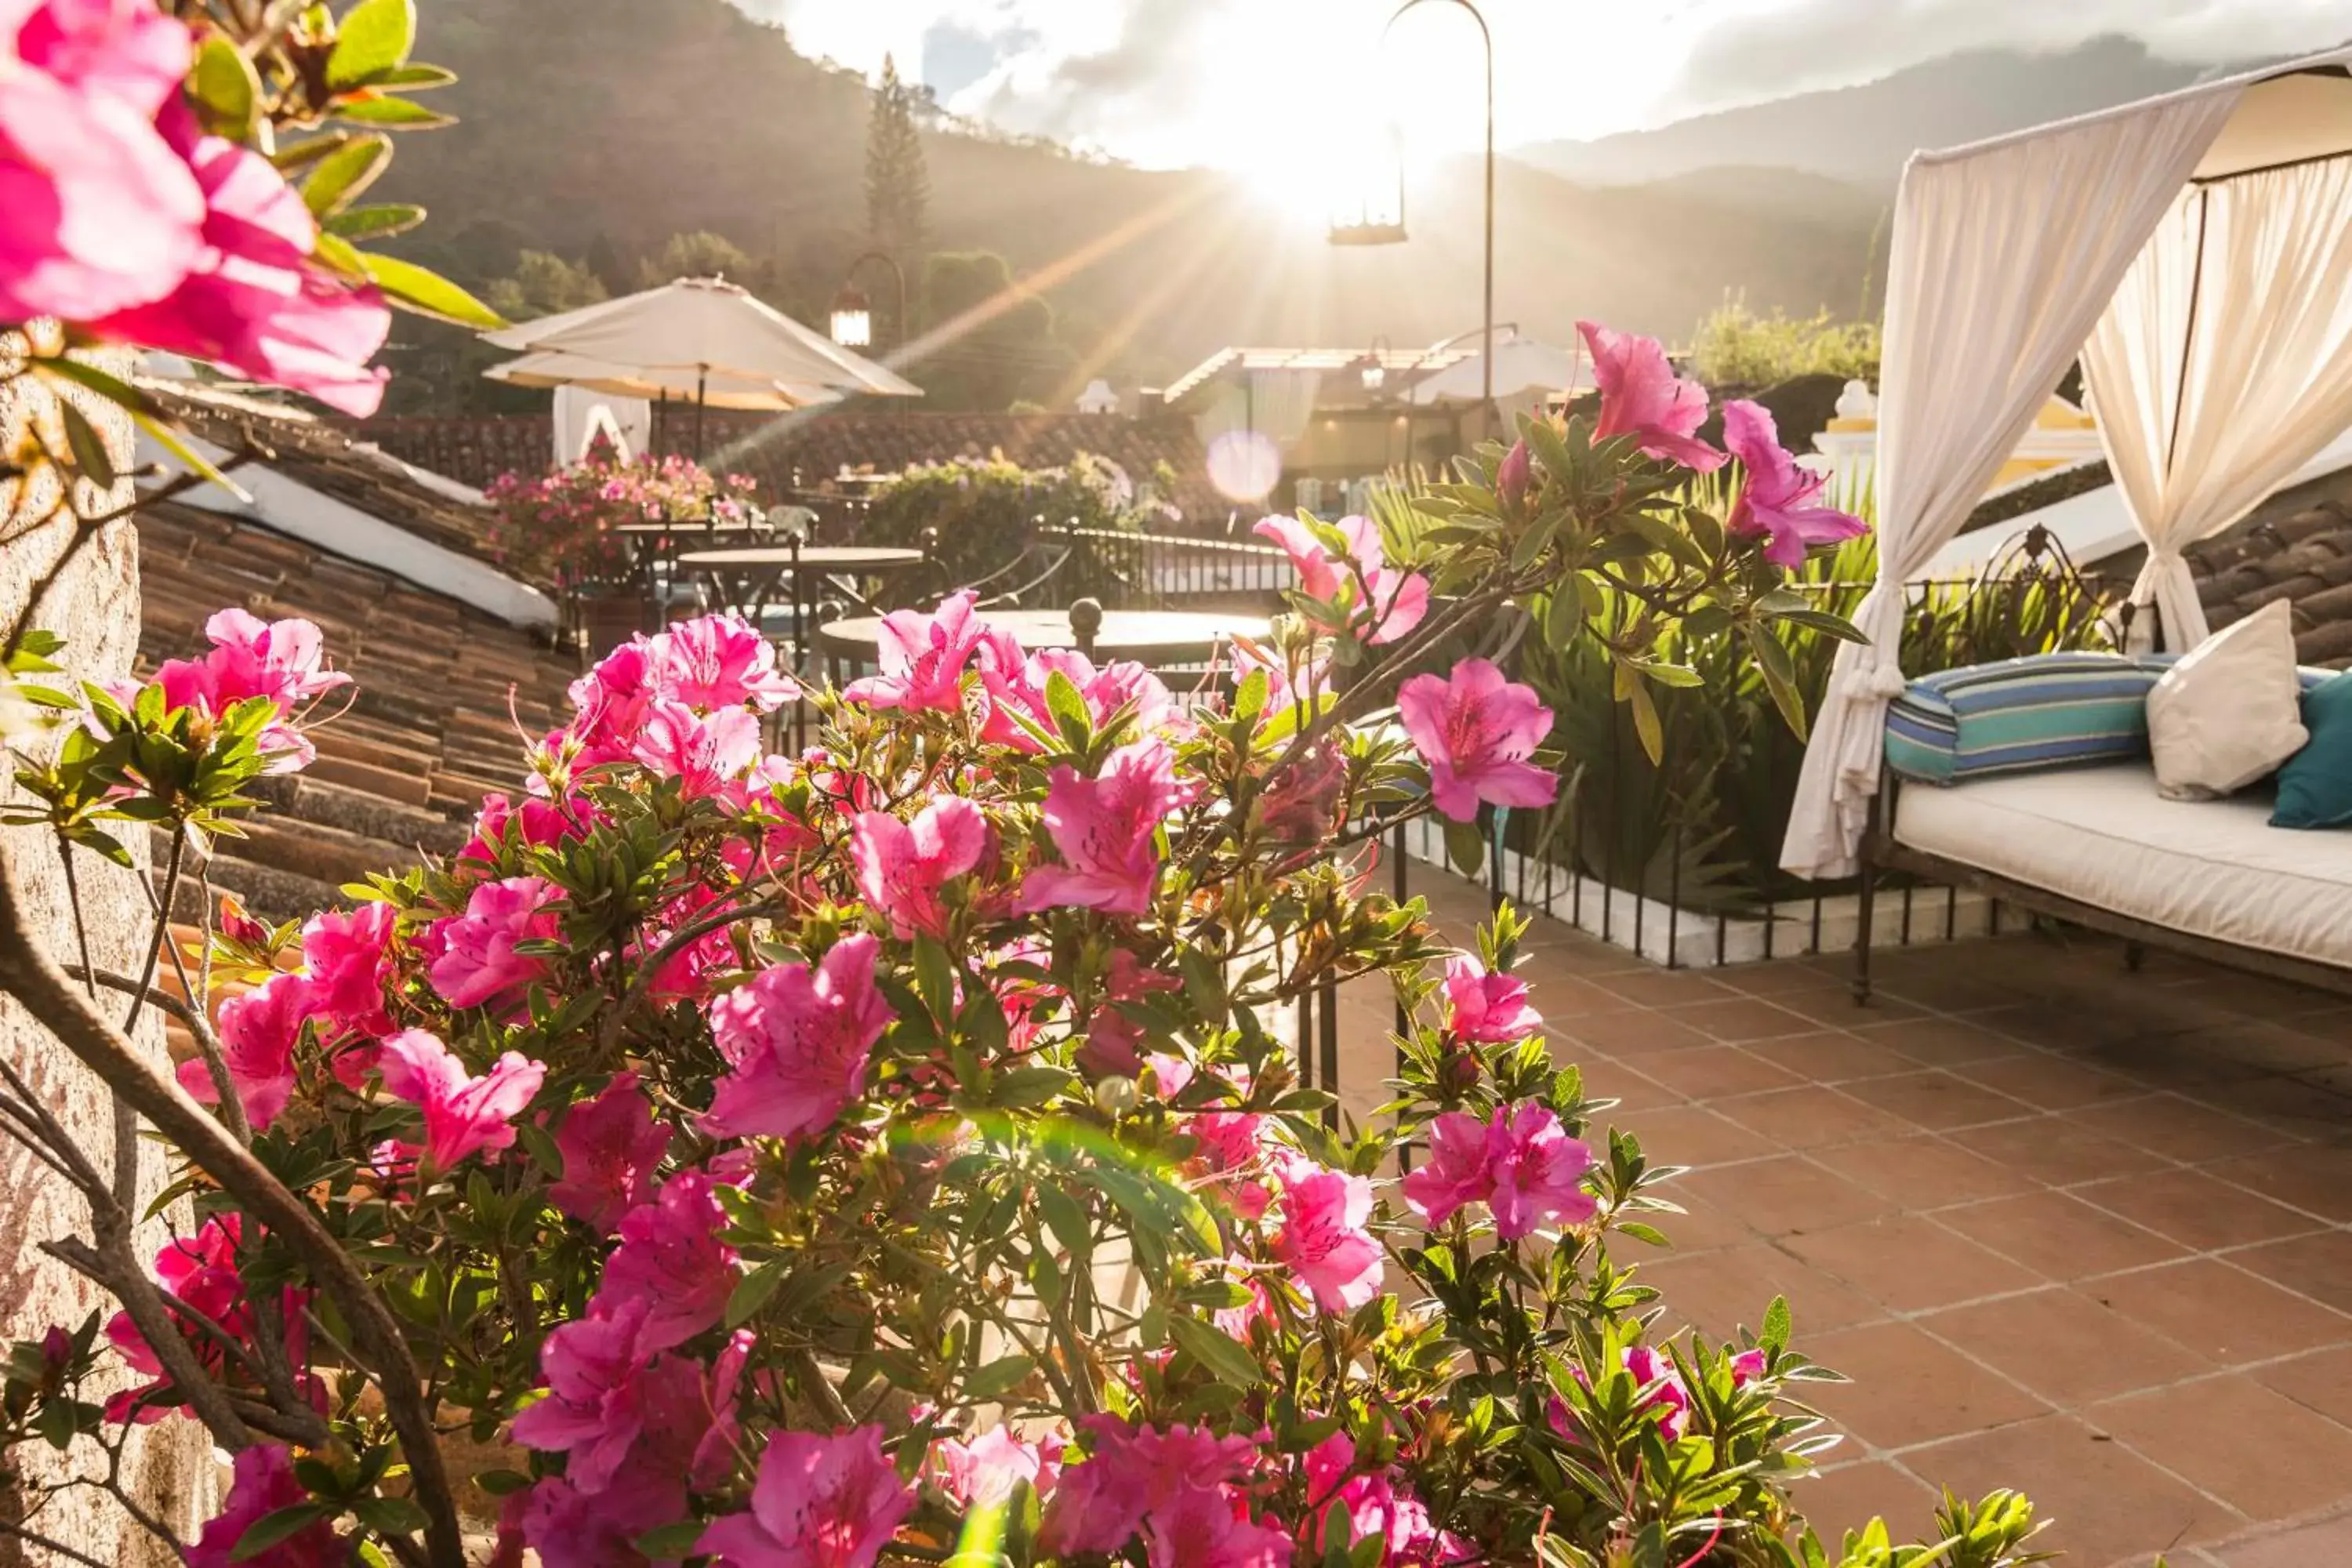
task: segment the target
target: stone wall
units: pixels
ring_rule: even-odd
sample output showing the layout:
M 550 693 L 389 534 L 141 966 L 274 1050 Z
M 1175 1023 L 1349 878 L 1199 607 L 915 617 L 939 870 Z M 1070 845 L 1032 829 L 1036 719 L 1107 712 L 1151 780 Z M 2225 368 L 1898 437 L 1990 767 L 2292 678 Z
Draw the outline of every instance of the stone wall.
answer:
M 33 1338 L 52 1323 L 77 1325 L 94 1307 L 111 1311 L 111 1300 L 37 1249 L 50 1237 L 88 1235 L 89 1222 L 79 1197 L 20 1146 L 0 1137 L 0 1340 Z M 133 524 L 126 520 L 105 525 L 48 587 L 35 622 L 67 637 L 66 661 L 76 678 L 104 681 L 128 676 L 139 637 L 138 544 Z M 216 1483 L 208 1441 L 197 1424 L 174 1415 L 140 1431 L 128 1451 L 125 1482 L 159 1519 L 190 1534 L 212 1509 Z M 97 1079 L 5 1000 L 0 1000 L 0 1048 L 72 1130 L 102 1170 L 111 1162 L 110 1099 Z M 36 586 L 73 544 L 79 525 L 65 514 L 42 522 L 58 501 L 55 484 L 0 480 L 0 626 L 14 626 Z M 77 860 L 95 963 L 118 972 L 135 972 L 152 921 L 137 877 L 82 851 Z M 41 1502 L 35 1528 L 101 1562 L 142 1567 L 176 1563 L 100 1493 L 79 1487 Z M 59 857 L 51 838 L 38 830 L 6 831 L 6 849 L 32 909 L 45 920 L 51 952 L 68 952 L 73 940 Z M 63 450 L 52 394 L 26 378 L 0 384 L 0 453 L 15 452 L 30 425 Z M 36 1444 L 11 1455 L 34 1488 L 102 1461 L 88 1445 L 62 1458 Z M 81 404 L 126 469 L 133 446 L 128 419 L 92 400 Z M 0 1567 L 51 1562 L 54 1555 L 0 1536 Z M 150 1146 L 142 1177 L 142 1204 L 163 1184 L 162 1156 Z M 164 1057 L 161 1026 L 151 1010 L 137 1037 L 160 1063 Z M 91 511 L 110 510 L 131 499 L 127 481 L 110 498 L 91 498 Z M 23 1487 L 0 1500 L 9 1518 L 20 1518 L 29 1492 Z M 141 1241 L 144 1257 L 168 1239 L 160 1220 Z M 16 341 L 0 334 L 0 374 L 16 363 Z M 132 853 L 145 864 L 144 836 L 131 836 Z M 0 791 L 15 791 L 0 772 Z

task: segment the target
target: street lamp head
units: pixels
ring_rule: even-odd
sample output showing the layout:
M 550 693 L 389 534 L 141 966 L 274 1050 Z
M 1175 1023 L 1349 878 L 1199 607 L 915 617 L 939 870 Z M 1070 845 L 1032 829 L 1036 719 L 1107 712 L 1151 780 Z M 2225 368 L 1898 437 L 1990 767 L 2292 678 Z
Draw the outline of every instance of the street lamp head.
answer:
M 870 346 L 873 341 L 873 325 L 870 303 L 866 295 L 853 285 L 845 285 L 833 300 L 830 316 L 830 335 L 836 343 L 845 347 L 862 349 Z

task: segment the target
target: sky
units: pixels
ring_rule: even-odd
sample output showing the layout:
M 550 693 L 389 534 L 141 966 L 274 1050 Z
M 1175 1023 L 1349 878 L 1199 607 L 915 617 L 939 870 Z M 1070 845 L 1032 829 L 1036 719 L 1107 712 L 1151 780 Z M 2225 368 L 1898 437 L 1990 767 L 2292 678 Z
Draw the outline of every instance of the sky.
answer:
M 1421 4 L 1381 42 L 1391 0 L 735 0 L 750 13 L 784 23 L 801 50 L 872 72 L 887 52 L 956 111 L 1160 168 L 1202 164 L 1264 173 L 1271 181 L 1366 142 L 1369 103 L 1422 154 L 1467 150 L 1482 136 L 1481 54 L 1470 16 L 1454 4 Z M 2061 51 L 2106 33 L 2133 37 L 2166 58 L 2206 65 L 2297 52 L 2352 39 L 2352 0 L 1483 0 L 1497 41 L 1497 136 L 1503 145 L 1607 134 L 1801 91 L 1864 82 L 1957 49 L 1991 47 Z

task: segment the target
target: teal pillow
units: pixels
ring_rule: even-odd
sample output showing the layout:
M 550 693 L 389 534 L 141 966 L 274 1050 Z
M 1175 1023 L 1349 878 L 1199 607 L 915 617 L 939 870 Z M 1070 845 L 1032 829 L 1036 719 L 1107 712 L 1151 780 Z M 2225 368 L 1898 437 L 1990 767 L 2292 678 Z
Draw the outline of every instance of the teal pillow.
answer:
M 2310 733 L 2310 741 L 2279 770 L 2276 805 L 2270 821 L 2273 826 L 2305 829 L 2352 826 L 2352 670 L 2347 670 L 2305 691 L 2301 703 L 2301 719 Z

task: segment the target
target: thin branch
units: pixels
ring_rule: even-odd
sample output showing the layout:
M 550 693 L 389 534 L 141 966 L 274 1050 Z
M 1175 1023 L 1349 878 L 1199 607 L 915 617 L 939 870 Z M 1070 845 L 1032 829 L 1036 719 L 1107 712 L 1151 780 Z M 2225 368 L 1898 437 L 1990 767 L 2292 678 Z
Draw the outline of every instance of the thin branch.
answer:
M 593 1059 L 600 1062 L 608 1058 L 618 1046 L 625 1023 L 670 958 L 701 937 L 737 921 L 789 912 L 789 906 L 778 900 L 764 900 L 723 910 L 688 923 L 674 933 L 641 961 L 628 988 L 605 1015 Z
M 93 1229 L 98 1244 L 95 1249 L 73 1238 L 42 1242 L 40 1248 L 113 1292 L 159 1363 L 164 1378 L 220 1446 L 233 1453 L 249 1446 L 250 1436 L 230 1405 L 225 1391 L 207 1374 L 165 1306 L 159 1288 L 145 1275 L 131 1247 L 129 1216 L 110 1200 L 103 1207 L 93 1198 Z
M 0 1517 L 0 1533 L 20 1540 L 47 1551 L 70 1562 L 92 1568 L 114 1568 L 113 1564 L 107 1563 L 57 1540 L 24 1526 Z
M 797 1383 L 803 1386 L 803 1395 L 822 1409 L 829 1422 L 837 1429 L 846 1429 L 856 1425 L 856 1420 L 824 1372 L 813 1352 L 804 1348 L 787 1352 L 785 1363 Z

